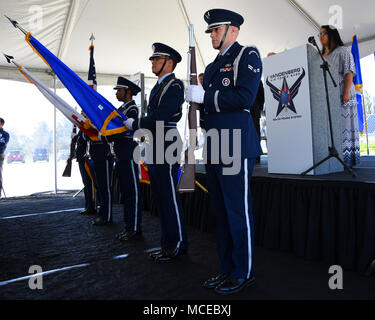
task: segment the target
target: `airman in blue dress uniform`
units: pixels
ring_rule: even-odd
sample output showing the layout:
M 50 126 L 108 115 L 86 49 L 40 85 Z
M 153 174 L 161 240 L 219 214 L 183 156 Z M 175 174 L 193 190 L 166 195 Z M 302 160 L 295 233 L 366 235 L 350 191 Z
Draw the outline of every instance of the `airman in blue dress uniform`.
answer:
M 106 137 L 100 137 L 99 135 L 97 139 L 91 139 L 88 141 L 89 145 L 89 154 L 92 161 L 95 174 L 95 180 L 97 187 L 98 197 L 100 208 L 98 212 L 99 217 L 92 221 L 93 226 L 106 226 L 112 224 L 112 207 L 111 184 L 111 179 L 113 167 L 113 158 L 110 151 L 110 147 L 107 141 Z
M 86 215 L 96 214 L 96 207 L 93 195 L 93 183 L 85 167 L 86 161 L 88 157 L 87 150 L 87 146 L 89 138 L 80 130 L 77 134 L 73 137 L 72 142 L 76 144 L 75 152 L 75 156 L 79 166 L 79 168 L 84 186 L 85 206 L 85 210 L 79 214 Z M 90 169 L 92 174 L 92 178 L 94 179 L 94 173 L 91 167 Z
M 242 16 L 232 11 L 221 9 L 212 9 L 205 13 L 204 18 L 208 25 L 206 33 L 210 33 L 213 47 L 220 51 L 214 62 L 208 65 L 204 73 L 204 79 L 203 86 L 188 86 L 185 100 L 204 104 L 205 131 L 213 129 L 218 130 L 221 147 L 221 132 L 225 129 L 229 130 L 229 153 L 233 160 L 240 162 L 240 171 L 235 174 L 225 174 L 224 169 L 229 168 L 221 149 L 217 150 L 219 157 L 217 162 L 213 161 L 214 157 L 211 150 L 211 140 L 207 134 L 207 163 L 206 167 L 209 193 L 212 207 L 216 217 L 216 223 L 217 249 L 220 262 L 220 273 L 204 282 L 204 287 L 213 289 L 220 294 L 229 294 L 237 292 L 254 283 L 253 264 L 254 228 L 252 209 L 252 199 L 250 191 L 250 181 L 256 158 L 262 153 L 259 141 L 250 112 L 250 108 L 253 104 L 257 94 L 262 72 L 262 64 L 260 54 L 255 47 L 243 47 L 236 41 L 240 27 L 244 21 Z M 236 152 L 233 139 L 236 139 L 241 147 L 240 152 Z M 240 132 L 241 142 L 235 134 L 236 128 Z
M 116 170 L 118 174 L 121 193 L 124 195 L 124 214 L 125 230 L 116 236 L 120 241 L 127 241 L 132 239 L 141 234 L 142 203 L 139 180 L 138 165 L 133 159 L 133 152 L 137 145 L 133 138 L 133 133 L 129 131 L 111 136 L 107 139 L 114 142 L 114 151 L 117 159 L 116 166 Z M 141 88 L 129 80 L 123 77 L 118 77 L 117 84 L 115 88 L 116 92 L 116 96 L 118 100 L 125 103 L 117 110 L 129 118 L 137 120 L 139 112 L 138 107 L 133 99 L 141 90 Z
M 157 160 L 156 153 L 161 150 L 165 150 L 180 137 L 176 135 L 174 141 L 166 141 L 166 139 L 159 143 L 156 138 L 157 122 L 160 121 L 164 124 L 164 131 L 166 135 L 171 129 L 178 133 L 176 126 L 182 115 L 182 105 L 184 101 L 184 87 L 183 82 L 175 78 L 173 71 L 178 63 L 181 61 L 181 56 L 176 50 L 162 43 L 153 43 L 153 53 L 150 59 L 152 62 L 152 72 L 158 77 L 158 81 L 150 93 L 149 102 L 147 109 L 147 116 L 141 118 L 137 121 L 129 119 L 123 123 L 129 128 L 135 131 L 139 129 L 148 129 L 153 135 L 152 143 L 153 147 L 153 161 L 149 161 L 147 164 L 153 198 L 155 202 L 160 219 L 161 227 L 161 249 L 150 254 L 150 258 L 157 263 L 164 263 L 172 261 L 178 257 L 187 253 L 187 239 L 185 221 L 180 198 L 177 188 L 179 163 L 168 163 L 165 158 L 160 164 Z
M 0 197 L 1 199 L 2 189 L 2 168 L 5 157 L 5 152 L 7 145 L 7 144 L 9 141 L 10 136 L 8 132 L 6 132 L 3 128 L 3 126 L 5 122 L 3 118 L 0 118 Z

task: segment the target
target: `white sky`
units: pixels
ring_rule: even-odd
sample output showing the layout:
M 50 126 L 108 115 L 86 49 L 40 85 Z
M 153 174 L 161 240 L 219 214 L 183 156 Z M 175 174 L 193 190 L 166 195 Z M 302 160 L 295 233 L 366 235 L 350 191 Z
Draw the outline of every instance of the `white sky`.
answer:
M 364 89 L 370 93 L 374 98 L 375 96 L 375 55 L 373 54 L 361 59 L 361 64 L 362 78 L 364 85 Z

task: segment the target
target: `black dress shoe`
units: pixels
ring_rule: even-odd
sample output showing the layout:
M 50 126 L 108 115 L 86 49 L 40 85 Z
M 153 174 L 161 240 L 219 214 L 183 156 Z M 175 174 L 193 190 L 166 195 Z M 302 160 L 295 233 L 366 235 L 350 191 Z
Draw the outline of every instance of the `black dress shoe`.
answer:
M 155 257 L 161 254 L 162 250 L 163 249 L 157 249 L 149 253 L 149 258 L 152 260 L 154 260 Z
M 149 258 L 152 260 L 156 259 L 154 258 L 156 257 L 162 254 L 164 254 L 162 253 L 168 251 L 168 249 L 163 249 L 159 248 L 157 249 L 156 249 L 152 251 L 149 252 Z
M 228 278 L 228 275 L 222 274 L 220 274 L 207 280 L 203 283 L 203 287 L 210 289 L 213 289 L 219 285 Z
M 105 221 L 100 218 L 98 218 L 92 221 L 92 225 L 97 226 L 105 226 L 110 225 L 113 223 L 110 221 Z
M 116 234 L 115 238 L 118 239 L 124 235 L 127 231 L 128 230 L 123 230 L 123 231 L 117 234 Z
M 96 210 L 92 209 L 87 209 L 78 213 L 81 215 L 93 215 L 97 214 Z
M 244 288 L 254 284 L 255 280 L 255 277 L 250 277 L 252 278 L 246 279 L 245 279 L 228 278 L 215 288 L 215 292 L 219 294 L 231 294 L 236 293 L 240 291 Z
M 154 262 L 162 264 L 171 262 L 177 258 L 177 257 L 182 256 L 187 254 L 187 250 L 183 249 L 162 249 L 159 254 L 150 255 L 151 258 Z
M 121 241 L 128 241 L 136 238 L 142 234 L 142 232 L 140 231 L 127 231 L 117 237 Z

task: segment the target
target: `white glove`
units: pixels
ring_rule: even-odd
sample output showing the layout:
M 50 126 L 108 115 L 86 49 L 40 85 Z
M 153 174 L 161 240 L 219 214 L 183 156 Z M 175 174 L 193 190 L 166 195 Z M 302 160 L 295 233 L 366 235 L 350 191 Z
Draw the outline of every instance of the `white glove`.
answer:
M 196 150 L 197 150 L 201 149 L 204 145 L 205 141 L 205 138 L 203 134 L 200 134 L 196 148 Z
M 205 92 L 202 86 L 200 84 L 198 85 L 189 85 L 186 87 L 185 94 L 185 98 L 187 102 L 194 102 L 200 104 L 202 104 L 204 101 L 204 96 Z
M 134 119 L 132 118 L 128 118 L 127 120 L 123 121 L 123 123 L 129 130 L 133 130 L 133 125 Z

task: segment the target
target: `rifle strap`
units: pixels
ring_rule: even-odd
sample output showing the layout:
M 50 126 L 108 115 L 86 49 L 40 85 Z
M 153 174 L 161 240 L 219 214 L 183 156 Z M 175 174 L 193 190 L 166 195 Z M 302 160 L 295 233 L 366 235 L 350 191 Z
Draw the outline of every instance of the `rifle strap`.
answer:
M 238 75 L 239 63 L 245 50 L 246 49 L 252 47 L 256 47 L 253 45 L 249 45 L 251 46 L 245 46 L 243 47 L 238 55 L 234 61 L 233 65 L 234 77 L 234 87 L 236 87 Z M 255 51 L 251 51 L 250 54 L 253 53 L 254 53 L 259 57 L 258 53 Z
M 161 100 L 164 95 L 168 89 L 175 79 L 175 77 L 174 75 L 170 75 L 162 82 L 161 87 L 156 97 L 157 101 L 158 101 L 158 105 L 160 105 Z

